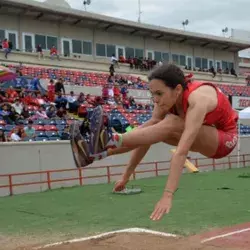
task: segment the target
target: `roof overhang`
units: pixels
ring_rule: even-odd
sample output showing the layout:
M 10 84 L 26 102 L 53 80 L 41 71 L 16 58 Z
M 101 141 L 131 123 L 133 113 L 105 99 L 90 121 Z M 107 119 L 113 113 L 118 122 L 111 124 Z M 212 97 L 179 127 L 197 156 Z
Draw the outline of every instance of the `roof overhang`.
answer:
M 51 5 L 49 5 L 44 3 L 27 0 L 1 0 L 0 5 L 0 14 L 9 14 L 25 16 L 35 20 L 46 21 L 54 21 L 74 26 L 101 29 L 105 31 L 110 31 L 127 33 L 131 35 L 135 35 L 151 37 L 158 40 L 164 40 L 207 48 L 215 48 L 221 50 L 232 52 L 237 52 L 245 49 L 250 48 L 250 43 L 234 39 L 208 35 L 167 28 L 159 26 L 144 24 L 106 16 L 64 7 L 58 6 L 52 10 Z

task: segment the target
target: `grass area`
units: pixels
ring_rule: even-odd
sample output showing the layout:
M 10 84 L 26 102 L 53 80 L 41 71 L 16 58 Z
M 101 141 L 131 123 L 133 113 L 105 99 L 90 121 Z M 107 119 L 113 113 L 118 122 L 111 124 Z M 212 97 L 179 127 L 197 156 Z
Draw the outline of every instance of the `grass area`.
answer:
M 167 177 L 152 178 L 130 182 L 142 187 L 143 193 L 135 195 L 115 195 L 111 193 L 113 185 L 93 185 L 56 190 L 37 194 L 29 194 L 10 197 L 0 198 L 0 233 L 11 235 L 17 234 L 51 234 L 55 232 L 65 234 L 70 233 L 76 236 L 90 235 L 94 233 L 101 232 L 131 227 L 140 227 L 186 235 L 192 234 L 215 227 L 227 226 L 233 224 L 248 222 L 250 213 L 250 178 L 239 178 L 239 174 L 250 173 L 250 168 L 246 169 L 237 169 L 203 173 L 195 174 L 184 174 L 181 179 L 180 188 L 175 197 L 173 207 L 170 214 L 165 216 L 163 220 L 159 222 L 154 222 L 150 221 L 149 217 L 156 203 L 160 197 Z

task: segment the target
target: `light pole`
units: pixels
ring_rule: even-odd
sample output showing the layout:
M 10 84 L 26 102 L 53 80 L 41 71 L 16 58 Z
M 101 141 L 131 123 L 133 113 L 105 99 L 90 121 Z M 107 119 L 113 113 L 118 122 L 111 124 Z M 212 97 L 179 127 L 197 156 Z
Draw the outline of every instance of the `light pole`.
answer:
M 186 26 L 189 24 L 189 20 L 187 18 L 186 20 L 182 22 L 182 23 L 184 30 L 186 30 L 185 27 Z
M 228 27 L 227 27 L 223 29 L 222 30 L 223 36 L 226 37 L 226 33 L 228 33 Z
M 138 10 L 139 8 L 138 17 L 138 22 L 141 23 L 141 13 L 142 15 L 141 6 L 141 2 L 142 1 L 138 0 Z
M 83 2 L 85 10 L 86 11 L 87 10 L 86 5 L 90 5 L 91 4 L 91 0 L 84 0 Z

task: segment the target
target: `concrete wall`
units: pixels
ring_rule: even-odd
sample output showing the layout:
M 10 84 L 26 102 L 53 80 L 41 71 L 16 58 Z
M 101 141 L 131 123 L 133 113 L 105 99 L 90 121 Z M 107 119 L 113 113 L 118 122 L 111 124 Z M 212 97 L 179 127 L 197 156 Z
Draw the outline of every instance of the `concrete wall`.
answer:
M 13 194 L 18 194 L 32 192 L 40 192 L 48 189 L 47 178 L 47 173 L 38 173 L 47 170 L 61 170 L 74 169 L 69 171 L 53 173 L 50 176 L 51 180 L 71 178 L 78 178 L 79 174 L 79 170 L 75 168 L 74 162 L 69 142 L 65 141 L 62 142 L 31 142 L 9 143 L 2 143 L 0 153 L 0 186 L 8 185 L 9 181 L 8 176 L 1 175 L 9 174 L 30 172 L 39 172 L 32 175 L 12 176 L 12 184 L 19 184 L 27 182 L 37 182 L 44 181 L 44 184 L 38 184 L 26 186 L 21 186 L 13 187 Z M 97 161 L 87 168 L 82 170 L 82 176 L 84 176 L 83 184 L 107 183 L 107 168 L 95 168 L 99 166 L 114 166 L 109 169 L 111 174 L 119 174 L 116 176 L 111 177 L 111 181 L 117 180 L 124 170 L 124 166 L 128 161 L 130 153 L 110 157 L 101 161 Z M 136 170 L 151 170 L 155 168 L 154 162 L 165 161 L 169 161 L 171 157 L 170 149 L 171 147 L 165 144 L 160 143 L 153 145 L 143 160 L 141 165 Z M 51 183 L 51 189 L 56 188 L 79 185 L 79 180 L 75 180 L 58 182 Z M 203 166 L 200 170 L 211 170 L 212 166 L 213 160 L 207 158 L 198 161 L 198 165 Z M 241 154 L 249 154 L 249 138 L 243 137 L 241 141 Z M 217 163 L 223 163 L 217 168 L 228 168 L 228 158 L 214 161 Z M 138 173 L 135 178 L 144 178 L 156 175 L 152 172 L 150 173 Z M 4 196 L 9 195 L 9 188 L 0 188 L 0 196 Z M 158 169 L 164 169 L 169 166 L 169 163 L 158 163 Z M 194 153 L 190 153 L 191 158 L 204 158 L 200 154 Z M 231 158 L 232 163 L 232 167 L 236 167 L 237 157 Z M 169 172 L 166 170 L 159 172 L 159 175 L 165 175 Z M 237 155 L 237 149 L 235 149 L 231 155 Z M 250 161 L 250 155 L 244 159 Z M 96 176 L 95 178 L 86 178 L 87 176 Z M 205 166 L 206 164 L 210 164 L 210 166 Z M 121 165 L 116 167 L 113 165 Z M 149 162 L 151 164 L 145 164 Z
M 27 18 L 29 17 L 21 16 L 6 15 L 0 14 L 0 28 L 8 31 L 17 32 L 17 39 L 18 47 L 21 51 L 25 49 L 23 38 L 24 33 L 53 36 L 58 37 L 58 42 L 57 47 L 62 54 L 62 39 L 74 39 L 84 41 L 92 41 L 92 47 L 93 57 L 96 57 L 96 43 L 106 44 L 137 49 L 143 49 L 144 54 L 147 58 L 147 51 L 153 51 L 169 53 L 171 59 L 171 54 L 176 54 L 190 56 L 193 58 L 193 64 L 195 56 L 214 60 L 214 66 L 216 61 L 222 61 L 233 62 L 236 66 L 235 53 L 209 48 L 183 44 L 171 41 L 156 40 L 151 38 L 135 35 L 124 34 L 124 33 L 117 31 L 105 31 L 98 29 L 82 28 L 75 26 L 71 26 L 55 22 L 41 21 Z M 88 60 L 92 56 L 81 54 L 81 58 L 84 60 Z

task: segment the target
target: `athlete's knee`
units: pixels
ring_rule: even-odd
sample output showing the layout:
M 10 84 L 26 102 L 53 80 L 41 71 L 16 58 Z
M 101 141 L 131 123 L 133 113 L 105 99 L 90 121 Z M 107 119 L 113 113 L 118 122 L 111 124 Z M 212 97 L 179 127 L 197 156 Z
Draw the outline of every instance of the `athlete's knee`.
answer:
M 166 129 L 166 133 L 173 134 L 177 133 L 178 134 L 183 132 L 184 128 L 184 120 L 179 117 L 175 115 L 169 114 L 171 115 L 166 116 L 166 118 L 162 121 L 163 123 L 163 127 L 165 131 Z

